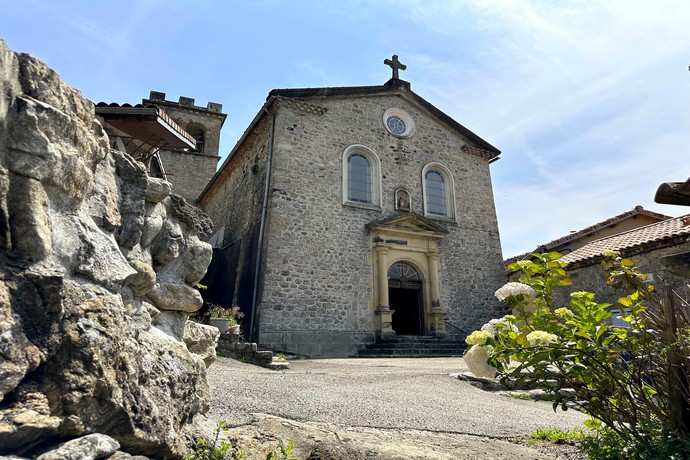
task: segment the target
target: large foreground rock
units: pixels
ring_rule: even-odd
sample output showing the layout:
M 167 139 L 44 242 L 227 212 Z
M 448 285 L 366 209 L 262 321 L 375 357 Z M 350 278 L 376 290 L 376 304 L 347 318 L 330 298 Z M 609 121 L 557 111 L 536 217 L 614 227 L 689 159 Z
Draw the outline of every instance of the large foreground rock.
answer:
M 208 410 L 209 390 L 203 358 L 189 351 L 182 338 L 187 315 L 201 304 L 192 284 L 201 278 L 210 260 L 211 247 L 200 240 L 210 226 L 207 218 L 170 194 L 169 184 L 149 180 L 145 167 L 122 152 L 111 150 L 105 133 L 95 115 L 93 105 L 42 62 L 28 55 L 14 53 L 0 40 L 0 454 L 33 455 L 47 442 L 52 445 L 94 433 L 108 435 L 104 450 L 114 449 L 161 458 L 180 456 L 186 452 L 185 436 L 199 431 L 193 420 Z M 185 296 L 161 296 L 178 291 Z M 200 351 L 208 362 L 211 358 L 204 349 Z

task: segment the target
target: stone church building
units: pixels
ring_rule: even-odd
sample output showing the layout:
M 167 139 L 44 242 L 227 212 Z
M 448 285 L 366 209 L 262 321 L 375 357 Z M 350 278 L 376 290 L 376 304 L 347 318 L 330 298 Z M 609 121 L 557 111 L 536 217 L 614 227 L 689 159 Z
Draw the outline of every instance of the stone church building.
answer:
M 239 305 L 244 313 L 243 326 L 247 337 L 273 349 L 316 356 L 351 356 L 368 344 L 398 336 L 431 336 L 462 341 L 466 334 L 502 312 L 493 294 L 505 281 L 489 167 L 501 152 L 412 91 L 409 83 L 400 79 L 397 71 L 404 68 L 395 57 L 385 62 L 393 68 L 393 78 L 381 86 L 341 87 L 273 90 L 224 163 L 199 196 L 198 203 L 214 222 L 214 260 L 206 279 L 211 299 L 226 306 Z

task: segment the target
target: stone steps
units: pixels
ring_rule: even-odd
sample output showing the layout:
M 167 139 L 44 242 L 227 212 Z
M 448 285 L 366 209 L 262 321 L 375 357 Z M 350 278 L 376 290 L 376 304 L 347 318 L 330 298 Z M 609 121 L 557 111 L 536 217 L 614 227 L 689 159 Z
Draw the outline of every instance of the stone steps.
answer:
M 273 356 L 272 361 L 265 366 L 269 369 L 274 370 L 287 370 L 289 367 L 289 362 L 286 360 L 282 358 L 277 356 Z
M 273 351 L 259 349 L 257 344 L 241 341 L 239 334 L 222 333 L 219 338 L 216 350 L 218 355 L 246 362 L 274 370 L 284 370 L 289 368 L 289 363 L 285 360 L 279 357 L 275 356 Z
M 365 348 L 358 350 L 357 357 L 439 357 L 462 356 L 466 347 L 464 343 L 448 340 L 446 340 L 431 336 L 399 336 L 394 338 L 381 340 L 373 344 L 369 344 Z

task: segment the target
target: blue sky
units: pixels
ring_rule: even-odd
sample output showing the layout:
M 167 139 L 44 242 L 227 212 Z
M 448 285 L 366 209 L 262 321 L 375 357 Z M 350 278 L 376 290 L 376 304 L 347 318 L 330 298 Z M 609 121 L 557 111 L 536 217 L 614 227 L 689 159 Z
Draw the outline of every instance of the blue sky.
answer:
M 640 205 L 675 217 L 690 209 L 653 204 L 655 188 L 665 181 L 683 181 L 690 176 L 690 71 L 690 5 L 685 1 L 565 1 L 434 0 L 320 1 L 280 0 L 235 1 L 123 0 L 112 2 L 44 0 L 1 0 L 0 35 L 14 50 L 38 55 L 92 101 L 137 103 L 152 90 L 165 92 L 172 101 L 182 95 L 195 98 L 198 106 L 211 101 L 222 103 L 228 117 L 222 133 L 221 154 L 228 153 L 273 88 L 376 85 L 386 82 L 391 71 L 381 63 L 395 52 L 408 67 L 400 76 L 411 83 L 414 91 L 504 152 L 491 168 L 504 257 L 512 256 Z

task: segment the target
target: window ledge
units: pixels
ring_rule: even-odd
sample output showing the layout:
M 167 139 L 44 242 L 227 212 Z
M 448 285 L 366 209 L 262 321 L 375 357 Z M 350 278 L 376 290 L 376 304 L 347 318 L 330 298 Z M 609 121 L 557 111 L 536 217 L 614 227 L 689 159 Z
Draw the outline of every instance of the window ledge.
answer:
M 442 222 L 449 223 L 457 224 L 457 220 L 453 217 L 434 215 L 436 214 L 425 214 L 425 218 Z
M 349 201 L 347 201 L 342 204 L 345 206 L 369 210 L 381 212 L 382 210 L 380 206 L 378 205 L 368 203 L 364 203 Z

